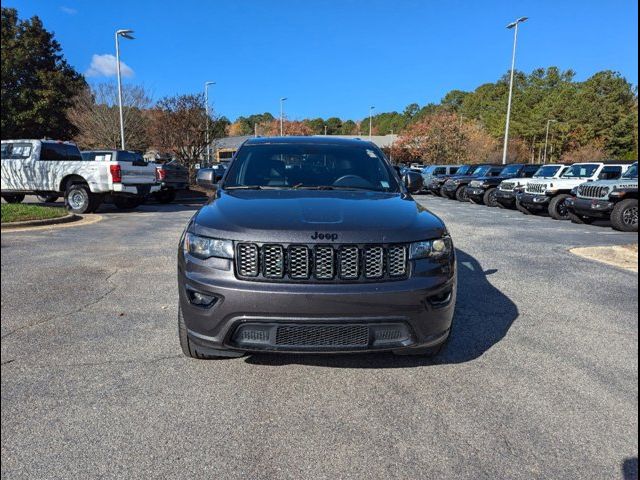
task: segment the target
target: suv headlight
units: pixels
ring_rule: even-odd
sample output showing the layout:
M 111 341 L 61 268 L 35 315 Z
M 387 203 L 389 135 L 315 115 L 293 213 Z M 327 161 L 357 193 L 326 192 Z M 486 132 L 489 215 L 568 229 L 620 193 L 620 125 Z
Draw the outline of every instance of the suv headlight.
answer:
M 434 259 L 444 258 L 450 255 L 453 249 L 453 242 L 449 236 L 446 236 L 440 239 L 431 240 L 427 241 L 415 242 L 410 245 L 410 249 L 409 258 L 412 260 L 424 258 L 436 258 Z
M 183 246 L 184 252 L 201 259 L 205 259 L 213 257 L 232 259 L 234 255 L 233 241 L 199 236 L 188 232 L 185 236 Z

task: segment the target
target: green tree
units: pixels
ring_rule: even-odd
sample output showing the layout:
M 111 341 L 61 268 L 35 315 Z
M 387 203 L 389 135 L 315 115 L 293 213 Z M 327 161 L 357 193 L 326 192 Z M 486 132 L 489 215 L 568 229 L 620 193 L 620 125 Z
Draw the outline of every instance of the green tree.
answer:
M 60 44 L 55 40 L 53 34 L 47 31 L 39 18 L 35 16 L 28 20 L 20 20 L 16 9 L 2 7 L 1 14 L 1 112 L 0 118 L 2 138 L 36 138 L 49 137 L 61 139 L 70 139 L 76 133 L 76 129 L 67 117 L 67 111 L 72 105 L 76 96 L 86 88 L 86 83 L 83 77 L 70 66 L 63 57 Z

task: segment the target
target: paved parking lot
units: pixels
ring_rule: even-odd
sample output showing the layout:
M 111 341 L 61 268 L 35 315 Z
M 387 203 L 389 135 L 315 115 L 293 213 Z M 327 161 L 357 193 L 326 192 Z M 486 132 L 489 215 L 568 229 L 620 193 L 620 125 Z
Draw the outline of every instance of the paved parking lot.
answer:
M 419 197 L 424 204 L 445 219 L 459 250 L 460 290 L 453 337 L 443 355 L 434 361 L 388 355 L 342 356 L 254 356 L 222 361 L 192 361 L 182 356 L 177 340 L 176 248 L 181 230 L 196 207 L 187 205 L 148 205 L 127 214 L 104 208 L 102 221 L 89 225 L 28 232 L 2 233 L 1 318 L 2 350 L 2 478 L 87 477 L 314 478 L 637 478 L 638 275 L 568 254 L 570 246 L 637 243 L 637 235 L 618 233 L 605 226 L 581 226 L 429 197 Z

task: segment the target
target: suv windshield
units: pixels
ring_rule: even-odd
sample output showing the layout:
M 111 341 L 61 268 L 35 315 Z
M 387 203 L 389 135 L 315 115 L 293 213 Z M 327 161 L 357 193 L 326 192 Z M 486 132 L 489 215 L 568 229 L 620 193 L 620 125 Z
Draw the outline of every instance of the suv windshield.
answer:
M 471 174 L 472 175 L 476 177 L 483 177 L 487 175 L 493 167 L 489 166 L 481 166 L 474 170 Z
M 633 178 L 637 179 L 638 177 L 638 167 L 637 163 L 631 166 L 622 176 L 622 178 Z
M 386 161 L 380 152 L 372 146 L 297 144 L 265 144 L 261 145 L 245 145 L 238 152 L 229 169 L 223 188 L 228 189 L 254 188 L 285 189 L 359 189 L 386 192 L 399 192 L 399 187 Z
M 562 167 L 563 166 L 543 166 L 534 174 L 534 178 L 554 177 Z
M 585 178 L 592 177 L 600 165 L 598 164 L 578 164 L 570 167 L 562 176 L 562 178 Z
M 516 176 L 520 172 L 521 166 L 522 165 L 511 165 L 506 167 L 500 172 L 500 176 L 505 177 L 512 177 Z

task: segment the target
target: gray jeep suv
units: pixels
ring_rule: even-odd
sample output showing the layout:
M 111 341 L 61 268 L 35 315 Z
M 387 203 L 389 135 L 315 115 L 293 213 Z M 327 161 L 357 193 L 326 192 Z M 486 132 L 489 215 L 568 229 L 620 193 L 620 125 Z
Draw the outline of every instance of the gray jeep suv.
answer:
M 251 138 L 241 146 L 220 183 L 215 184 L 215 174 L 204 169 L 198 173 L 199 183 L 214 188 L 213 198 L 191 218 L 182 236 L 178 256 L 179 311 L 179 339 L 185 355 L 197 358 L 236 357 L 249 352 L 353 352 L 392 351 L 399 354 L 435 355 L 449 337 L 456 298 L 457 275 L 454 246 L 443 222 L 412 199 L 410 193 L 422 188 L 421 175 L 411 172 L 405 177 L 406 187 L 379 149 L 367 141 L 319 137 Z

